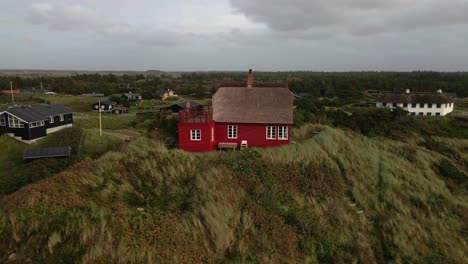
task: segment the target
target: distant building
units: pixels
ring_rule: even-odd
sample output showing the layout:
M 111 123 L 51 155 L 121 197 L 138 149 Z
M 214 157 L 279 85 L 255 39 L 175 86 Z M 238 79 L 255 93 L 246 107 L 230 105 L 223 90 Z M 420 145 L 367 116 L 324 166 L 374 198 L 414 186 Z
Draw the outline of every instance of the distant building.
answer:
M 197 108 L 202 107 L 201 105 L 196 102 L 192 101 L 188 101 L 186 102 L 182 102 L 174 104 L 173 105 L 161 108 L 161 111 L 170 111 L 173 113 L 177 113 L 186 109 L 193 108 Z
M 114 108 L 111 111 L 112 114 L 124 114 L 128 113 L 128 109 L 127 107 L 119 106 L 118 106 Z
M 21 89 L 21 93 L 30 94 L 47 94 L 48 91 L 46 89 L 36 88 L 38 89 L 34 88 L 30 88 L 32 89 Z
M 17 106 L 4 109 L 0 109 L 0 135 L 6 135 L 12 137 L 29 144 L 34 142 L 39 139 L 45 137 L 49 134 L 71 126 L 73 125 L 73 116 L 71 111 L 66 107 L 62 105 L 49 105 L 45 106 Z
M 143 100 L 143 98 L 141 94 L 140 93 L 136 93 L 128 92 L 130 93 L 126 93 L 121 96 L 125 98 L 129 101 L 138 101 Z
M 94 93 L 90 93 L 82 94 L 82 96 L 93 97 L 102 97 L 106 96 L 102 93 L 98 93 L 92 92 Z
M 1 93 L 4 94 L 9 94 L 7 95 L 15 94 L 19 94 L 22 92 L 19 90 L 2 90 Z
M 97 102 L 91 105 L 92 110 L 95 111 L 99 111 L 99 104 L 102 112 L 110 112 L 113 108 L 117 107 L 117 103 L 113 101 L 108 100 L 104 100 L 106 101 Z
M 232 83 L 233 86 L 223 86 L 213 95 L 213 109 L 190 108 L 180 112 L 178 128 L 179 136 L 179 148 L 190 152 L 205 152 L 212 151 L 216 146 L 220 148 L 257 147 L 270 147 L 286 145 L 290 143 L 290 135 L 293 122 L 293 104 L 294 98 L 286 84 L 254 82 L 253 74 L 250 69 L 246 85 L 242 87 L 238 84 Z
M 377 102 L 376 103 L 376 107 L 382 108 L 394 108 L 399 107 L 408 111 L 412 116 L 444 116 L 450 113 L 454 110 L 454 99 L 444 93 L 440 89 L 436 92 L 411 92 L 409 89 L 404 92 L 397 93 L 393 92 L 387 92 L 381 93 Z
M 157 95 L 163 100 L 164 100 L 170 97 L 174 97 L 179 96 L 175 94 L 173 90 L 169 89 L 162 89 L 158 91 L 157 90 Z

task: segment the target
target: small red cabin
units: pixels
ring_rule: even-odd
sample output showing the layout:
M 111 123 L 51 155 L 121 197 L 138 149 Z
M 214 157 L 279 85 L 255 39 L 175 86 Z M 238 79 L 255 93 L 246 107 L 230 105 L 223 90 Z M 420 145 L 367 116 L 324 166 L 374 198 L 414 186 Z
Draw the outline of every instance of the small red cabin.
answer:
M 189 108 L 179 113 L 179 148 L 191 152 L 207 152 L 221 146 L 238 147 L 242 146 L 253 147 L 272 147 L 290 144 L 291 127 L 293 123 L 293 96 L 289 89 L 283 85 L 276 83 L 254 83 L 252 71 L 250 71 L 246 87 L 220 87 L 213 97 L 213 107 L 208 109 L 194 108 Z
M 20 90 L 2 90 L 1 93 L 6 94 L 20 94 Z

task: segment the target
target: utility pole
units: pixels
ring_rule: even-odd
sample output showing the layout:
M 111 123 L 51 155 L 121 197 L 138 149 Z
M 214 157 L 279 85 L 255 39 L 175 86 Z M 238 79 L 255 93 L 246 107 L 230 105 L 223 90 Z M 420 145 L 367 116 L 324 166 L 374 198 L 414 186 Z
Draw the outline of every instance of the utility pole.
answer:
M 10 81 L 10 86 L 12 101 L 13 104 L 14 102 L 13 86 L 12 81 Z
M 99 100 L 99 117 L 100 133 L 101 138 L 102 136 L 102 123 L 101 110 L 102 112 L 101 105 L 101 100 Z

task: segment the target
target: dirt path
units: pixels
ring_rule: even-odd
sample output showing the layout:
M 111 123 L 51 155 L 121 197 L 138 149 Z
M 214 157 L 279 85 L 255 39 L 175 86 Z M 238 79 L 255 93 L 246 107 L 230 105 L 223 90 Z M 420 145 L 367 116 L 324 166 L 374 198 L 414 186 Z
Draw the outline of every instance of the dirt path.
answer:
M 104 134 L 116 137 L 122 140 L 126 141 L 130 141 L 135 138 L 132 138 L 134 137 L 128 135 L 112 131 L 103 131 L 103 135 Z

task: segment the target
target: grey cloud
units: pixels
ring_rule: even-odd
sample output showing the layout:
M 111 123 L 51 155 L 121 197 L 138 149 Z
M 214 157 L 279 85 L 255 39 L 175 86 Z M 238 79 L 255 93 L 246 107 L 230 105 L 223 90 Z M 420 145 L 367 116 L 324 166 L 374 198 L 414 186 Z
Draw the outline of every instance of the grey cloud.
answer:
M 29 15 L 26 20 L 30 23 L 37 25 L 45 25 L 54 30 L 61 31 L 77 31 L 75 30 L 89 31 L 104 39 L 117 45 L 121 44 L 147 46 L 170 46 L 184 43 L 184 40 L 190 36 L 187 34 L 182 34 L 155 29 L 148 29 L 144 27 L 140 27 L 133 25 L 105 20 L 92 10 L 78 5 L 71 5 L 48 3 L 32 4 Z
M 379 0 L 329 0 L 325 1 L 321 0 L 230 0 L 231 6 L 252 20 L 268 25 L 271 29 L 281 32 L 285 31 L 298 32 L 298 35 L 305 35 L 302 33 L 326 29 L 338 33 L 358 35 L 374 34 L 384 32 L 406 31 L 414 29 L 468 23 L 468 0 L 452 0 L 448 1 L 430 0 L 389 0 L 385 1 Z
M 97 15 L 93 11 L 77 5 L 54 4 L 50 3 L 40 3 L 31 5 L 30 15 L 27 20 L 33 24 L 45 24 L 56 30 L 66 31 L 79 28 L 100 27 L 104 26 Z

